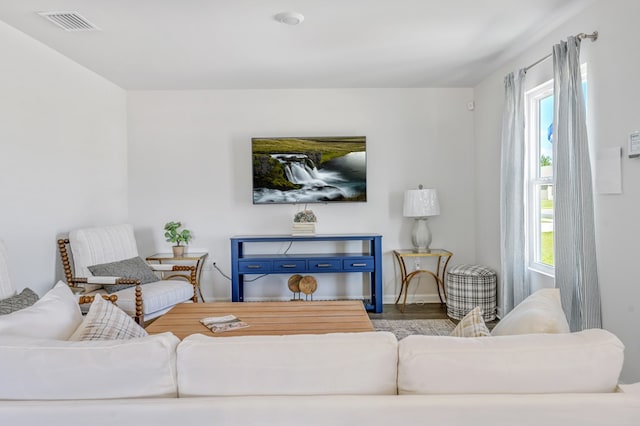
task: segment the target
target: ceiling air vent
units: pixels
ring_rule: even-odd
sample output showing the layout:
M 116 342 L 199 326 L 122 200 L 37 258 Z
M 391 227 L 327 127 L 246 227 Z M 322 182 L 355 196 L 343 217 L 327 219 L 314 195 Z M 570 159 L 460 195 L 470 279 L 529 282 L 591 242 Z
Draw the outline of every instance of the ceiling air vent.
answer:
M 66 31 L 96 31 L 100 29 L 80 15 L 79 13 L 74 11 L 66 12 L 61 12 L 58 11 L 54 12 L 39 12 L 37 13 Z

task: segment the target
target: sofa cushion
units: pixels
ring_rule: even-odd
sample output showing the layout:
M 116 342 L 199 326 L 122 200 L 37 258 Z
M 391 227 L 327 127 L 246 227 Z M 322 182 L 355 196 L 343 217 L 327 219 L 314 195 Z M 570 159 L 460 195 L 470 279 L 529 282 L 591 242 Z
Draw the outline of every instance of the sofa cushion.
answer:
M 159 281 L 159 278 L 142 258 L 136 257 L 113 262 L 88 266 L 88 268 L 94 276 L 101 276 L 137 279 L 143 284 Z M 124 284 L 122 285 L 105 285 L 104 288 L 107 293 L 111 293 L 134 286 L 130 284 Z
M 156 397 L 177 397 L 175 361 L 175 350 L 179 340 L 173 333 L 162 333 L 156 335 L 127 340 L 70 342 L 27 338 L 16 336 L 0 336 L 0 399 L 11 400 L 63 400 Z
M 29 288 L 25 288 L 22 292 L 18 294 L 2 300 L 0 300 L 0 315 L 5 315 L 28 307 L 33 305 L 39 298 L 38 294 Z
M 82 322 L 82 315 L 77 300 L 67 285 L 60 281 L 39 300 L 30 307 L 5 315 L 0 316 L 0 335 L 16 335 L 39 338 L 67 340 Z
M 492 331 L 493 336 L 536 333 L 567 333 L 571 331 L 561 304 L 560 295 L 560 290 L 556 288 L 545 288 L 537 291 L 525 299 L 499 321 Z
M 103 299 L 100 295 L 96 295 L 89 310 L 82 323 L 69 339 L 70 341 L 93 340 L 105 340 L 128 339 L 147 336 L 149 334 L 140 326 L 126 313 L 112 303 Z
M 610 332 L 600 329 L 592 329 L 574 333 L 521 335 L 459 339 L 437 336 L 409 336 L 399 342 L 398 388 L 400 394 L 494 394 L 614 392 L 622 369 L 624 346 L 620 340 Z
M 136 242 L 132 226 L 127 224 L 78 229 L 74 230 L 69 233 L 69 239 L 74 263 L 75 275 L 79 277 L 84 277 L 91 276 L 88 266 L 118 261 L 131 258 L 138 256 Z
M 143 313 L 146 320 L 150 319 L 157 312 L 163 313 L 178 303 L 190 301 L 194 294 L 194 286 L 189 282 L 182 280 L 162 280 L 149 285 L 142 286 L 142 292 L 144 301 L 143 306 Z M 135 310 L 136 306 L 135 299 L 135 288 L 131 287 L 120 291 L 113 293 L 118 296 L 117 305 L 123 310 L 130 315 L 135 315 Z
M 466 315 L 460 321 L 453 330 L 450 335 L 456 337 L 482 337 L 491 335 L 489 330 L 485 324 L 483 316 L 483 310 L 479 307 L 475 307 Z
M 199 334 L 188 336 L 178 345 L 178 387 L 180 396 L 285 395 L 329 395 L 333 394 L 350 395 L 388 395 L 397 393 L 397 340 L 393 334 L 386 332 L 365 332 L 361 333 L 338 333 L 319 335 L 253 336 L 227 337 L 210 337 Z
M 79 277 L 88 277 L 92 275 L 87 266 L 118 261 L 138 256 L 135 237 L 132 226 L 128 224 L 118 224 L 109 226 L 78 229 L 70 232 L 68 237 L 74 266 L 74 276 Z M 101 285 L 85 284 L 86 291 L 91 292 L 102 287 Z

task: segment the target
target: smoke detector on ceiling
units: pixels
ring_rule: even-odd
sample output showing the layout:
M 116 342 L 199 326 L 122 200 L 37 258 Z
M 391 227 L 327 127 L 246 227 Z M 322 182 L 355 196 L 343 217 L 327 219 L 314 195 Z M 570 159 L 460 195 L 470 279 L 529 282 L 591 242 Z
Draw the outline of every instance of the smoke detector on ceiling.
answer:
M 294 26 L 299 24 L 304 21 L 304 17 L 302 14 L 295 12 L 282 12 L 275 15 L 274 18 L 277 21 L 281 23 Z
M 78 12 L 72 11 L 53 11 L 51 12 L 38 12 L 38 14 L 66 31 L 97 31 L 101 29 L 83 17 Z

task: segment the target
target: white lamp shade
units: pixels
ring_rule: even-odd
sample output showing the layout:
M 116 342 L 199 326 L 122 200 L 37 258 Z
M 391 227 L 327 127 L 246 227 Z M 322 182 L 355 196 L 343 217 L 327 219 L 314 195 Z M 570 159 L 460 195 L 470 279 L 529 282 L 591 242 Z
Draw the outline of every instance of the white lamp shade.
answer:
M 425 189 L 420 189 L 406 190 L 404 198 L 404 202 L 403 217 L 421 217 L 436 216 L 440 214 L 440 207 L 436 190 L 431 188 L 427 188 Z

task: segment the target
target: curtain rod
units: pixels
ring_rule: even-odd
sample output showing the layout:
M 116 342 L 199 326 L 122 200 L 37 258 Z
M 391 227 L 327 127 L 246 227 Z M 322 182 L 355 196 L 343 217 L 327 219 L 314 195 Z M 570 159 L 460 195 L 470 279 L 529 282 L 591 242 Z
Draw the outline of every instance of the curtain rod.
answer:
M 597 30 L 590 34 L 582 33 L 580 33 L 575 36 L 576 37 L 581 41 L 588 38 L 589 40 L 590 38 L 593 43 L 597 40 L 599 35 Z M 552 57 L 552 54 L 549 54 L 544 57 L 538 60 L 525 68 L 525 72 L 537 65 L 543 62 Z

